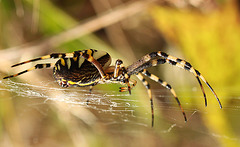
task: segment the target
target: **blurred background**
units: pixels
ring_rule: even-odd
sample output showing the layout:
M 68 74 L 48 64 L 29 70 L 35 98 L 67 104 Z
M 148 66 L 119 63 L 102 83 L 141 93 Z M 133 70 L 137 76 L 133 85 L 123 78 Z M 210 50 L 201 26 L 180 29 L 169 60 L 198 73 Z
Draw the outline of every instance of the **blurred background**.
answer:
M 239 124 L 240 118 L 240 57 L 240 1 L 236 0 L 89 0 L 4 0 L 0 0 L 0 43 L 1 79 L 7 75 L 14 74 L 34 66 L 34 63 L 24 65 L 11 69 L 12 64 L 55 52 L 71 52 L 91 48 L 107 51 L 112 57 L 113 64 L 116 59 L 122 59 L 126 67 L 146 54 L 155 51 L 163 51 L 174 56 L 187 60 L 202 73 L 217 93 L 223 106 L 221 110 L 214 96 L 206 85 L 204 85 L 208 100 L 208 106 L 204 107 L 204 99 L 199 86 L 193 74 L 168 64 L 150 68 L 149 71 L 169 83 L 175 90 L 187 115 L 189 122 L 185 123 L 180 110 L 171 93 L 160 85 L 146 78 L 151 85 L 154 98 L 155 126 L 151 129 L 151 112 L 149 99 L 146 90 L 139 80 L 131 95 L 118 92 L 120 85 L 116 84 L 98 85 L 93 88 L 92 94 L 89 94 L 89 88 L 61 88 L 54 80 L 52 76 L 52 70 L 46 69 L 33 71 L 12 79 L 0 80 L 0 146 L 57 146 L 61 147 L 72 146 L 90 147 L 95 146 L 173 146 L 240 146 L 240 128 Z M 48 62 L 56 62 L 56 60 L 49 60 Z

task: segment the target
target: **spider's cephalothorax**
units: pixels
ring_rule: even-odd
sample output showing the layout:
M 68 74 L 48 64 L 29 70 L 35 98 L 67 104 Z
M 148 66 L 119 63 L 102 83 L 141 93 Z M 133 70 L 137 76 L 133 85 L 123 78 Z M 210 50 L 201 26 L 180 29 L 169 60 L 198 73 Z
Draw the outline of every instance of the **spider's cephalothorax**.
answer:
M 35 66 L 31 68 L 14 75 L 4 77 L 4 79 L 14 77 L 35 69 L 37 69 L 53 67 L 53 75 L 55 79 L 62 87 L 77 86 L 81 87 L 88 86 L 92 86 L 97 84 L 112 83 L 119 83 L 127 85 L 127 87 L 120 87 L 120 92 L 128 91 L 131 95 L 131 90 L 136 84 L 135 80 L 130 79 L 131 75 L 136 75 L 142 82 L 147 89 L 148 94 L 150 99 L 152 116 L 152 127 L 154 123 L 154 113 L 152 95 L 149 84 L 148 83 L 143 76 L 144 75 L 155 81 L 159 83 L 164 87 L 170 90 L 177 102 L 183 114 L 185 121 L 187 121 L 186 115 L 175 92 L 171 86 L 166 82 L 160 79 L 156 76 L 150 73 L 145 69 L 160 64 L 168 63 L 184 69 L 194 74 L 199 83 L 203 93 L 205 100 L 205 106 L 207 106 L 207 102 L 205 92 L 202 85 L 200 79 L 205 82 L 212 92 L 218 101 L 221 109 L 222 106 L 220 101 L 213 89 L 201 74 L 198 70 L 194 69 L 190 63 L 186 61 L 169 55 L 165 53 L 160 51 L 151 53 L 144 56 L 140 59 L 129 66 L 125 68 L 122 61 L 118 59 L 114 66 L 110 66 L 111 62 L 111 57 L 107 52 L 96 50 L 90 49 L 78 51 L 71 53 L 55 53 L 37 58 L 16 64 L 11 67 L 13 67 L 27 63 L 36 61 L 41 60 L 53 58 L 59 58 L 59 60 L 55 63 L 36 64 Z

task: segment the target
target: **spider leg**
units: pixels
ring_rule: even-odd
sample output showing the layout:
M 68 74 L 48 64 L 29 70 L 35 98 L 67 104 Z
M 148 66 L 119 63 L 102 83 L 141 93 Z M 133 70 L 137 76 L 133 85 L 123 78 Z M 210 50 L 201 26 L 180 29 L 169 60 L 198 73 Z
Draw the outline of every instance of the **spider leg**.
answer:
M 3 78 L 4 79 L 15 77 L 27 72 L 37 69 L 48 68 L 52 67 L 56 64 L 52 63 L 47 63 L 43 64 L 38 64 L 28 69 L 13 75 L 8 76 Z
M 157 62 L 157 64 L 152 64 L 152 66 L 157 66 L 155 65 L 159 64 L 164 64 L 163 60 L 161 59 L 156 59 L 154 58 L 160 57 L 164 58 L 166 61 L 166 62 L 170 64 L 181 68 L 187 70 L 192 73 L 193 73 L 195 77 L 196 77 L 199 84 L 203 93 L 203 94 L 205 101 L 205 106 L 207 106 L 206 94 L 199 78 L 204 81 L 204 82 L 210 89 L 216 98 L 219 104 L 220 108 L 222 108 L 221 102 L 220 101 L 217 95 L 213 89 L 203 76 L 201 74 L 198 70 L 194 69 L 190 63 L 182 59 L 172 56 L 160 51 L 156 52 L 153 52 L 144 56 L 140 59 L 131 65 L 127 68 L 128 74 L 132 74 L 137 73 L 136 70 L 137 69 L 139 70 L 140 68 L 144 69 L 151 66 L 146 66 L 148 67 L 142 68 L 147 64 L 149 64 L 155 61 L 163 61 L 161 62 Z
M 152 128 L 154 125 L 154 107 L 153 103 L 152 94 L 149 83 L 148 83 L 142 75 L 143 74 L 139 73 L 135 75 L 139 78 L 139 81 L 140 79 L 145 87 L 146 87 L 150 101 L 151 106 L 152 120 Z
M 145 69 L 140 72 L 154 81 L 159 83 L 160 84 L 164 87 L 170 90 L 170 91 L 174 97 L 178 104 L 181 110 L 185 120 L 186 123 L 187 119 L 187 118 L 185 113 L 179 100 L 173 88 L 166 82 L 160 79 L 156 76 L 155 75 L 150 73 Z
M 173 60 L 176 57 L 170 57 L 173 58 L 172 60 L 169 59 L 166 60 L 169 64 L 174 65 L 178 67 L 186 70 L 194 74 L 194 75 L 198 81 L 199 84 L 202 90 L 205 100 L 205 106 L 207 106 L 207 104 L 206 95 L 203 87 L 199 78 L 201 78 L 202 81 L 207 85 L 214 95 L 217 100 L 219 104 L 220 108 L 222 108 L 222 105 L 217 95 L 211 86 L 198 70 L 194 69 L 190 63 L 181 59 L 179 59 Z
M 190 63 L 186 61 L 173 56 L 171 56 L 163 52 L 159 51 L 157 52 L 158 56 L 165 57 L 163 58 L 167 59 L 167 62 L 173 65 L 177 65 L 176 66 L 189 71 L 190 72 L 194 74 L 197 79 L 199 83 L 201 88 L 204 95 L 205 101 L 205 106 L 207 106 L 206 96 L 202 85 L 199 78 L 199 76 L 210 89 L 216 98 L 219 104 L 220 108 L 222 108 L 221 102 L 220 101 L 217 95 L 213 89 L 210 85 L 198 70 L 194 69 Z
M 185 61 L 184 62 L 186 62 L 186 64 L 183 64 L 183 61 L 182 62 L 178 63 L 177 60 L 182 60 L 180 59 L 176 59 L 176 62 L 172 60 L 168 59 L 166 59 L 166 62 L 172 65 L 179 67 L 188 71 L 192 73 L 193 73 L 197 80 L 199 84 L 203 94 L 205 101 L 205 106 L 207 106 L 207 100 L 206 96 L 205 91 L 201 82 L 199 78 L 199 75 L 197 74 L 197 70 L 193 68 L 192 68 L 191 64 Z M 207 84 L 206 80 L 204 80 L 206 81 L 202 80 Z M 190 65 L 190 68 L 186 66 L 189 65 Z M 214 94 L 216 97 L 215 93 L 214 91 Z M 210 89 L 212 90 L 211 86 Z M 174 58 L 172 57 L 171 57 L 172 59 Z M 198 73 L 201 75 L 199 72 Z
M 98 61 L 94 59 L 93 54 L 93 53 L 97 51 L 96 50 L 91 49 L 80 51 L 76 51 L 72 53 L 53 53 L 49 55 L 46 55 L 41 57 L 26 61 L 18 63 L 14 65 L 11 66 L 14 67 L 24 64 L 37 61 L 46 59 L 50 59 L 53 58 L 51 59 L 62 58 L 72 58 L 77 60 L 77 57 L 82 57 L 86 59 L 86 60 L 90 62 L 96 67 L 100 74 L 102 78 L 105 78 L 105 74 L 103 68 Z
M 139 72 L 145 69 L 153 66 L 157 66 L 159 64 L 163 64 L 167 62 L 168 63 L 173 65 L 178 66 L 176 62 L 176 64 L 172 63 L 174 62 L 168 59 L 154 59 L 152 60 L 151 60 L 143 64 L 136 69 L 131 74 L 138 72 Z M 198 76 L 199 75 L 194 74 L 200 86 L 203 93 L 203 94 L 205 101 L 205 106 L 207 106 L 207 101 L 205 92 L 201 82 Z
M 129 71 L 127 73 L 130 75 L 136 74 L 140 72 L 145 69 L 146 69 L 150 67 L 157 66 L 158 64 L 162 64 L 166 63 L 166 59 L 154 59 L 150 61 L 143 64 L 142 65 L 137 67 L 137 68 L 132 71 L 130 71 L 128 70 L 129 68 L 126 69 Z
M 37 61 L 42 60 L 49 59 L 53 58 L 51 59 L 62 58 L 69 58 L 73 57 L 74 54 L 72 53 L 51 53 L 53 54 L 43 56 L 38 58 L 36 58 L 26 61 L 15 64 L 10 67 L 14 67 L 24 64 Z
M 78 56 L 82 57 L 81 56 L 85 58 L 86 60 L 90 62 L 96 67 L 100 74 L 102 78 L 105 78 L 106 75 L 104 71 L 102 66 L 101 65 L 98 61 L 94 59 L 93 54 L 95 51 L 96 53 L 96 50 L 90 49 L 82 51 L 76 51 L 73 53 L 74 57 L 80 57 Z
M 132 83 L 131 89 L 136 86 L 137 82 L 136 80 L 130 79 L 129 83 L 130 82 L 131 85 Z

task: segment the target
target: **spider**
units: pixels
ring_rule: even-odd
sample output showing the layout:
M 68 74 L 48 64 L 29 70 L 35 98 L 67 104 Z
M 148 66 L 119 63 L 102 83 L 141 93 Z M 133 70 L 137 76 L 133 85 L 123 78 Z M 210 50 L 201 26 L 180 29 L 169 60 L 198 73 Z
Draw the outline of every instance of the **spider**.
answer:
M 201 88 L 205 101 L 205 106 L 207 106 L 207 102 L 206 95 L 201 82 L 200 79 L 208 86 L 216 98 L 219 104 L 220 108 L 222 108 L 221 103 L 217 95 L 213 89 L 210 85 L 198 70 L 194 69 L 190 63 L 186 61 L 176 57 L 172 56 L 160 51 L 151 53 L 144 56 L 143 57 L 127 67 L 124 67 L 122 60 L 118 59 L 115 63 L 115 66 L 110 66 L 111 62 L 111 57 L 107 52 L 98 50 L 90 49 L 86 49 L 88 50 L 75 51 L 71 53 L 54 53 L 30 60 L 13 65 L 12 67 L 18 66 L 23 64 L 46 59 L 54 58 L 61 58 L 55 63 L 51 63 L 37 64 L 33 67 L 13 75 L 8 76 L 3 78 L 4 79 L 15 77 L 24 73 L 37 69 L 48 68 L 53 67 L 53 76 L 58 83 L 63 87 L 79 86 L 78 87 L 90 86 L 90 91 L 94 85 L 98 84 L 113 83 L 119 83 L 127 86 L 125 87 L 120 87 L 119 91 L 122 92 L 128 91 L 131 95 L 131 89 L 136 86 L 136 81 L 129 78 L 133 75 L 136 75 L 147 89 L 148 94 L 150 101 L 151 106 L 152 122 L 152 128 L 154 125 L 154 112 L 152 95 L 149 83 L 145 79 L 143 76 L 144 75 L 157 82 L 170 91 L 174 97 L 178 104 L 182 112 L 185 122 L 187 121 L 187 117 L 175 92 L 173 88 L 166 82 L 160 79 L 156 76 L 148 72 L 147 68 L 155 66 L 159 64 L 169 63 L 170 64 L 186 70 L 192 73 L 196 78 Z

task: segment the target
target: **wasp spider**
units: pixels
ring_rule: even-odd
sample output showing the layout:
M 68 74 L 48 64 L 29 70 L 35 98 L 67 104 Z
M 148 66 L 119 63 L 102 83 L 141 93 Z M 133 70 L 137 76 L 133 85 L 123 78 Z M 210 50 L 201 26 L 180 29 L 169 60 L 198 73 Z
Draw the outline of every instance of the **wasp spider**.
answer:
M 187 121 L 186 115 L 176 94 L 172 87 L 166 82 L 160 79 L 156 76 L 148 72 L 146 69 L 153 66 L 157 66 L 159 64 L 169 63 L 169 64 L 177 66 L 190 72 L 194 75 L 199 83 L 205 99 L 205 106 L 207 106 L 207 102 L 205 93 L 202 85 L 200 79 L 205 82 L 212 92 L 216 98 L 221 108 L 222 106 L 220 101 L 213 89 L 201 74 L 198 70 L 194 69 L 190 63 L 178 58 L 169 55 L 165 53 L 160 51 L 151 53 L 144 56 L 140 59 L 128 67 L 124 67 L 122 61 L 118 59 L 115 63 L 115 66 L 110 66 L 111 62 L 111 57 L 107 52 L 96 50 L 90 49 L 78 51 L 71 53 L 55 53 L 30 60 L 13 65 L 12 67 L 18 66 L 23 64 L 40 60 L 48 59 L 53 58 L 61 58 L 55 63 L 51 63 L 37 64 L 33 67 L 16 74 L 5 77 L 3 78 L 5 79 L 17 76 L 32 70 L 53 67 L 53 75 L 56 81 L 63 87 L 79 86 L 80 87 L 89 86 L 91 87 L 97 84 L 112 83 L 120 83 L 128 86 L 126 87 L 120 87 L 120 92 L 128 91 L 131 95 L 131 90 L 136 84 L 135 80 L 130 79 L 131 75 L 135 75 L 141 80 L 143 84 L 146 88 L 149 96 L 151 105 L 152 121 L 152 127 L 154 123 L 154 113 L 152 95 L 149 84 L 148 83 L 143 76 L 144 75 L 155 81 L 159 83 L 164 87 L 170 90 L 172 94 L 177 102 L 181 110 L 184 117 L 185 121 Z

